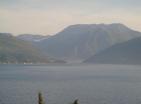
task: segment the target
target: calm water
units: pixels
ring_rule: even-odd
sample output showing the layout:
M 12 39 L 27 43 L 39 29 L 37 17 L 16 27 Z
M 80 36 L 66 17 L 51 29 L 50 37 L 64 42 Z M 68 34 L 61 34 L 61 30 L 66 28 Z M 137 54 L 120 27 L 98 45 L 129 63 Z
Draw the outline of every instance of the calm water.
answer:
M 79 99 L 80 104 L 141 104 L 141 66 L 115 65 L 57 65 L 53 66 L 53 65 L 40 66 L 34 65 L 36 66 L 26 65 L 0 65 L 0 104 L 37 104 L 37 92 L 42 91 L 45 98 L 46 104 L 71 104 L 72 100 Z

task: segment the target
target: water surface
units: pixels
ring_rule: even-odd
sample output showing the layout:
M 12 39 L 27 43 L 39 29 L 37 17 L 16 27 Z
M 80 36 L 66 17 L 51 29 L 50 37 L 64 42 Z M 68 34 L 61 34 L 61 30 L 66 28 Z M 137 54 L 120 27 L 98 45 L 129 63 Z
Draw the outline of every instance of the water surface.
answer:
M 0 104 L 37 104 L 37 92 L 42 91 L 45 98 L 46 104 L 70 104 L 73 100 L 78 99 L 79 99 L 80 104 L 140 104 L 141 102 L 141 66 L 127 65 L 43 65 L 45 66 L 39 65 L 0 65 Z

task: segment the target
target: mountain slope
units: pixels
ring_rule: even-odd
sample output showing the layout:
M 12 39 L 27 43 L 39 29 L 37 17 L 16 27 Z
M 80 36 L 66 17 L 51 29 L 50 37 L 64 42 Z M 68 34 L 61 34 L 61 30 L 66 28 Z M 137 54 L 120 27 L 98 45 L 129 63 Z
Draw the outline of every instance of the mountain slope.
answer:
M 17 39 L 17 38 L 12 36 L 12 35 L 5 33 L 0 33 L 0 63 L 45 63 L 50 62 L 45 58 L 44 57 L 44 56 L 40 54 L 39 50 L 36 49 L 32 44 L 22 40 Z
M 141 37 L 139 38 L 133 39 L 123 43 L 116 45 L 113 46 L 97 54 L 83 62 L 90 63 L 98 63 L 113 64 L 141 64 Z
M 53 36 L 48 39 L 42 40 L 44 41 L 39 42 L 38 46 L 49 55 L 53 57 L 68 60 L 77 60 L 81 61 L 86 59 L 91 56 L 113 45 L 124 42 L 137 37 L 140 36 L 141 36 L 141 33 L 132 30 L 125 26 L 121 24 L 108 24 L 110 25 L 102 24 L 96 24 L 88 25 L 84 24 L 73 25 L 66 28 L 62 31 L 54 36 Z

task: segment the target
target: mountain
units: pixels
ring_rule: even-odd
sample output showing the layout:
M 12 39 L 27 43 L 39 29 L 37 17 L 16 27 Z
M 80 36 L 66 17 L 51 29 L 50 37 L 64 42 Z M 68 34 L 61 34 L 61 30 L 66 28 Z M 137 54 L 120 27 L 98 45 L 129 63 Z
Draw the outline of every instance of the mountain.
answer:
M 46 39 L 50 37 L 50 36 L 37 35 L 27 34 L 21 34 L 17 36 L 17 38 L 23 40 L 33 42 L 38 42 L 44 39 Z
M 0 33 L 0 63 L 48 63 L 49 61 L 48 59 L 41 54 L 39 50 L 35 48 L 32 44 L 26 41 L 21 40 L 16 38 L 17 37 L 12 36 L 12 34 L 8 33 Z
M 124 42 L 137 37 L 141 36 L 141 33 L 133 30 L 129 28 L 122 24 L 118 24 L 118 23 L 116 24 L 82 24 L 72 25 L 66 28 L 62 31 L 55 35 L 47 39 L 45 39 L 39 42 L 38 45 L 42 50 L 50 56 L 60 59 L 72 61 L 82 61 L 90 57 L 99 52 L 103 51 L 103 50 L 112 46 L 116 44 Z
M 138 38 L 134 39 L 133 39 L 126 42 L 115 45 L 95 55 L 83 62 L 88 63 L 97 63 L 112 64 L 140 64 L 141 66 L 141 37 Z

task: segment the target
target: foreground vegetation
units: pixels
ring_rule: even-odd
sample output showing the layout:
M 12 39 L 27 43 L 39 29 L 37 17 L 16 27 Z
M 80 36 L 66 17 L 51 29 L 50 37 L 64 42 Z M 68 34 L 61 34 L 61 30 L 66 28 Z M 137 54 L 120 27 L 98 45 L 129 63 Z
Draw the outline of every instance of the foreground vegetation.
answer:
M 39 92 L 38 95 L 38 104 L 45 104 L 45 102 L 43 96 L 41 92 Z M 77 99 L 71 104 L 78 104 L 78 99 Z

